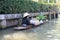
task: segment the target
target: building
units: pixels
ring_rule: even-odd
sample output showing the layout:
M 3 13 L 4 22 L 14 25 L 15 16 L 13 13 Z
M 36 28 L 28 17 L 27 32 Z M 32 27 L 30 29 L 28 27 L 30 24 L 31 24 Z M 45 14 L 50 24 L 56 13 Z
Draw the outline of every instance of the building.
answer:
M 58 5 L 59 11 L 60 14 L 60 0 L 56 0 L 56 5 Z
M 37 2 L 40 0 L 31 0 Z
M 56 0 L 56 5 L 60 5 L 60 0 Z
M 32 0 L 36 2 L 46 3 L 50 3 L 60 5 L 60 0 Z
M 45 4 L 57 5 L 60 11 L 60 0 L 33 0 L 33 1 Z

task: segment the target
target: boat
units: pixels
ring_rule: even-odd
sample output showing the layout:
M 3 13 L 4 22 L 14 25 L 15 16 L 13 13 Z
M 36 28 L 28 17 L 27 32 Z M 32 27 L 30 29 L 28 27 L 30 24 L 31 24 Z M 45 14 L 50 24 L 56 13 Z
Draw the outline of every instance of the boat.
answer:
M 17 27 L 12 28 L 15 30 L 24 30 L 32 28 L 37 27 L 41 25 L 46 23 L 47 22 L 49 21 L 47 20 L 43 21 L 45 22 L 38 24 L 40 25 L 29 25 L 26 27 L 21 26 Z
M 24 30 L 32 28 L 32 25 L 30 25 L 26 27 L 21 26 L 17 27 L 12 28 L 15 30 Z

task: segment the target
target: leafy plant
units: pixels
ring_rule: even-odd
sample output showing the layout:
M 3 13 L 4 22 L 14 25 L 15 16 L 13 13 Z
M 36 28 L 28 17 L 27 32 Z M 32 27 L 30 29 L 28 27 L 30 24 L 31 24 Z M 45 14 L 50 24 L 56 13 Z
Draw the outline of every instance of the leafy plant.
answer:
M 0 14 L 5 13 L 11 14 L 12 13 L 18 13 L 31 12 L 45 12 L 49 11 L 52 7 L 51 5 L 43 4 L 29 0 L 1 0 L 0 3 Z M 49 7 L 50 7 L 50 8 L 49 9 Z

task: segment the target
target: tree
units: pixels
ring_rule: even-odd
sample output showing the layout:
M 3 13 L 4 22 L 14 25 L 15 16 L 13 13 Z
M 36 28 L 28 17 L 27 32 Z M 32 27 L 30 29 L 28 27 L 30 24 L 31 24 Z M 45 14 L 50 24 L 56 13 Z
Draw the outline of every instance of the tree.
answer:
M 10 13 L 8 14 L 13 13 L 18 13 L 31 12 L 46 12 L 53 7 L 51 5 L 39 3 L 40 2 L 36 2 L 29 0 L 1 0 L 0 3 L 0 14 L 5 13 Z M 51 8 L 48 7 L 50 6 Z
M 28 0 L 2 0 L 4 1 L 0 2 L 0 12 L 9 13 L 18 13 L 31 12 L 37 12 L 38 10 L 39 4 L 36 2 L 35 2 Z

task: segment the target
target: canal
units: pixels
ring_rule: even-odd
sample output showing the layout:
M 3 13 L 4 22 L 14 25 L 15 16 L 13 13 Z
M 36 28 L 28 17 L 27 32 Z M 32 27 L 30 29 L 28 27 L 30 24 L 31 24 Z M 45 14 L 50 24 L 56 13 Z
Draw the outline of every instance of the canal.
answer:
M 0 40 L 60 40 L 60 15 L 59 13 L 59 18 L 57 19 L 51 20 L 47 23 L 39 26 L 39 27 L 28 29 L 29 30 L 17 31 L 13 30 L 12 28 L 3 30 L 0 31 Z

